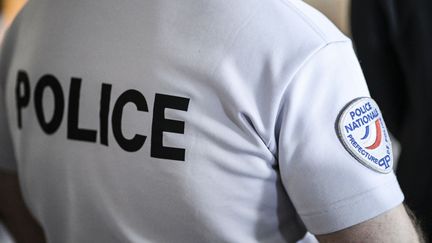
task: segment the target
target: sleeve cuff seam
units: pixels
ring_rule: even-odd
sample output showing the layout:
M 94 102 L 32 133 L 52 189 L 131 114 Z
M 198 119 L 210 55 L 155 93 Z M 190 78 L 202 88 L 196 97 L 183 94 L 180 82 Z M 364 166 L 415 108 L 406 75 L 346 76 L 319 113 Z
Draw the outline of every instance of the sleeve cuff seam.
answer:
M 330 204 L 322 210 L 317 211 L 315 212 L 311 212 L 299 213 L 300 216 L 309 218 L 324 215 L 329 213 L 332 211 L 336 211 L 340 209 L 348 206 L 352 206 L 357 204 L 364 200 L 363 196 L 381 188 L 396 181 L 396 180 L 395 176 L 393 178 L 385 183 L 384 183 L 379 186 L 374 187 L 368 190 L 354 195 L 346 198 L 342 199 Z

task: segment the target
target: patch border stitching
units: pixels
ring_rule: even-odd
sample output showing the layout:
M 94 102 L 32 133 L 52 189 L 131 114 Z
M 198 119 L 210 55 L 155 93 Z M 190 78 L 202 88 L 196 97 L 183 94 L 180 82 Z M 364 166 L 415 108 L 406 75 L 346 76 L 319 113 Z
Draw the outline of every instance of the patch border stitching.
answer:
M 376 104 L 375 100 L 374 100 L 370 97 L 360 97 L 356 98 L 349 102 L 342 108 L 337 117 L 335 125 L 336 133 L 338 138 L 347 152 L 355 159 L 363 165 L 368 168 L 376 172 L 378 172 L 382 174 L 388 174 L 392 172 L 393 170 L 393 166 L 394 162 L 392 156 L 392 165 L 387 169 L 383 169 L 380 167 L 374 167 L 367 162 L 363 161 L 363 159 L 356 154 L 351 150 L 350 146 L 344 139 L 341 129 L 342 118 L 349 113 L 348 112 L 349 108 L 353 105 L 358 101 L 363 99 L 367 99 L 371 100 Z M 385 129 L 387 131 L 387 127 L 386 126 L 384 121 L 382 117 L 382 113 L 378 106 L 379 105 L 377 105 L 380 115 L 380 119 L 382 123 L 382 125 Z M 387 132 L 387 136 L 389 140 L 389 144 L 391 148 L 392 145 L 390 138 L 390 137 Z

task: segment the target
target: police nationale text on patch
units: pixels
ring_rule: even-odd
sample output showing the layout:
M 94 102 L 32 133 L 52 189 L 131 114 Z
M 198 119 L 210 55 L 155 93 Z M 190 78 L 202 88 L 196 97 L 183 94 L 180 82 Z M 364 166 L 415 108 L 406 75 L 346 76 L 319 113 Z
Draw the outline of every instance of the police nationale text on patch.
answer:
M 359 98 L 352 101 L 343 109 L 338 118 L 337 123 L 337 132 L 340 140 L 351 155 L 368 168 L 381 173 L 388 173 L 392 171 L 393 163 L 393 159 L 391 142 L 379 107 L 373 99 L 364 97 L 366 98 Z

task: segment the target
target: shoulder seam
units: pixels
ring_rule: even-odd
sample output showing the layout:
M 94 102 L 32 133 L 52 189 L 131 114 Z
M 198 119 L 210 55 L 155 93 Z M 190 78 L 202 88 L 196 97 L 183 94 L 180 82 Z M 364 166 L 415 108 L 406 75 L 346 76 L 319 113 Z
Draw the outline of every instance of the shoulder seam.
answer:
M 329 42 L 329 39 L 327 35 L 313 22 L 296 6 L 288 1 L 284 0 L 280 0 L 282 4 L 296 12 L 301 19 L 320 37 L 324 42 Z M 347 37 L 343 38 L 340 38 L 340 41 L 344 40 L 345 38 L 348 39 Z
M 287 84 L 289 85 L 290 84 L 292 80 L 294 80 L 299 72 L 308 64 L 310 60 L 324 49 L 329 46 L 337 44 L 350 44 L 351 42 L 351 40 L 347 39 L 343 40 L 338 40 L 327 42 L 322 45 L 318 46 L 315 50 L 310 53 L 298 67 L 293 74 L 291 79 L 289 80 Z

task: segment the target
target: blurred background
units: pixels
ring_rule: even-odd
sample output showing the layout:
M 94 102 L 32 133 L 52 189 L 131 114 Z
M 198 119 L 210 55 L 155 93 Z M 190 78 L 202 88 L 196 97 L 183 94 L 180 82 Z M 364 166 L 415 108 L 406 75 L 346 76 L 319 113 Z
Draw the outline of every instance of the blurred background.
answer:
M 402 188 L 406 197 L 406 202 L 413 210 L 419 219 L 426 234 L 431 240 L 432 224 L 432 165 L 429 161 L 429 151 L 432 144 L 432 131 L 429 127 L 432 123 L 432 69 L 432 1 L 428 0 L 387 1 L 377 0 L 304 0 L 309 4 L 320 10 L 344 33 L 352 39 L 370 89 L 372 96 L 380 106 L 384 115 L 388 127 L 393 136 L 395 157 L 398 162 L 397 174 Z M 25 0 L 1 0 L 0 27 L 0 38 L 21 7 L 25 4 Z M 4 229 L 0 223 L 0 243 L 7 243 L 11 241 Z
M 351 33 L 350 28 L 350 23 L 349 19 L 350 13 L 350 6 L 351 0 L 306 0 L 304 1 L 313 6 L 319 10 L 323 13 L 334 23 L 347 35 L 350 36 Z
M 0 0 L 0 41 L 3 37 L 4 33 L 9 25 L 10 25 L 12 21 L 15 16 L 25 3 L 27 1 L 23 0 Z M 0 222 L 0 243 L 10 243 L 14 242 L 12 241 L 10 236 L 7 232 L 6 230 Z
M 17 13 L 25 3 L 25 0 L 1 0 L 1 10 L 0 19 L 1 23 L 0 26 L 0 38 L 2 37 L 5 30 L 9 25 Z

